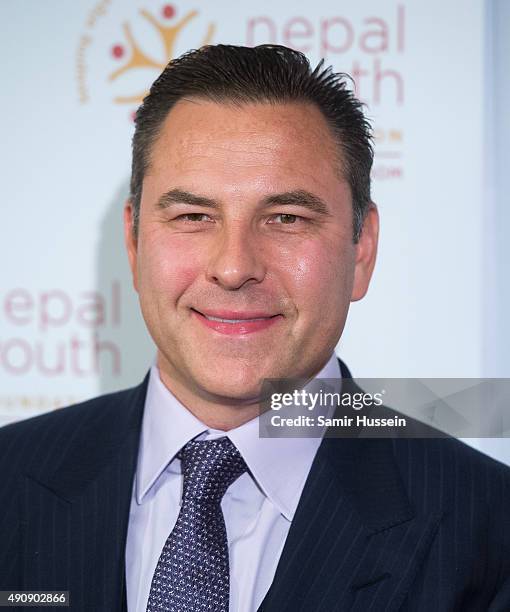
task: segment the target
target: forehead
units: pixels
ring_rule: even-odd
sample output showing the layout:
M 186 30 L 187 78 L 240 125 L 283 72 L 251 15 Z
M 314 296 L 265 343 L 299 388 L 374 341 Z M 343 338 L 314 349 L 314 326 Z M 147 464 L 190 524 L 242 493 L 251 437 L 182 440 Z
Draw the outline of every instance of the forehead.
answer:
M 267 175 L 286 174 L 300 175 L 318 181 L 334 178 L 341 179 L 341 164 L 339 148 L 321 111 L 315 105 L 300 103 L 252 103 L 248 104 L 218 103 L 201 99 L 186 99 L 178 102 L 169 113 L 163 123 L 151 153 L 148 174 L 168 173 L 181 174 L 212 173 L 217 170 L 230 175 L 240 172 L 246 178 L 251 174 Z

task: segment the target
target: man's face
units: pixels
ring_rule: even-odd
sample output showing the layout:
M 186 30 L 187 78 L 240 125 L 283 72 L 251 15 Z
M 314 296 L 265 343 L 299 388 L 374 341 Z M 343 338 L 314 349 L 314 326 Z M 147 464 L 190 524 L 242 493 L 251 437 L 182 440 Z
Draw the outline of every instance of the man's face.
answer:
M 353 244 L 353 216 L 350 190 L 339 169 L 338 148 L 318 108 L 302 104 L 252 104 L 238 107 L 201 100 L 179 101 L 166 118 L 152 152 L 150 166 L 144 179 L 137 242 L 132 236 L 132 211 L 128 204 L 125 213 L 125 230 L 131 268 L 146 324 L 158 348 L 158 363 L 163 381 L 173 381 L 202 398 L 247 403 L 256 400 L 263 378 L 311 377 L 319 371 L 331 355 L 343 329 L 350 301 L 364 297 L 373 267 L 377 240 L 377 214 L 374 208 L 367 217 L 360 243 Z

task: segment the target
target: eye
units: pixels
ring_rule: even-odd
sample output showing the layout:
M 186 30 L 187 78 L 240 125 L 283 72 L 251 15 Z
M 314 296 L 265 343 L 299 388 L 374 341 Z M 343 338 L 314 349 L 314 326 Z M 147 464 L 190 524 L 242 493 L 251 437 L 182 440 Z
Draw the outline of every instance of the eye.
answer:
M 276 215 L 275 215 L 271 218 L 274 219 L 280 219 L 280 221 L 277 221 L 276 224 L 294 224 L 299 220 L 304 221 L 305 219 L 297 215 L 285 213 L 281 213 Z
M 194 222 L 209 221 L 210 219 L 209 215 L 202 213 L 188 213 L 186 214 L 182 214 L 175 218 L 175 220 L 180 221 L 190 222 Z

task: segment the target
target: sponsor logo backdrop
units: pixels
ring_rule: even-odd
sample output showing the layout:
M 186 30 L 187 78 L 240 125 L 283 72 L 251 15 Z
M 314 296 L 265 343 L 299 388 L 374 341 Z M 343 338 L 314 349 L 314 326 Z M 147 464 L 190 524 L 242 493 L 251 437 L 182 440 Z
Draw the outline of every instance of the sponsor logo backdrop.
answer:
M 143 0 L 82 0 L 72 3 L 29 0 L 22 3 L 2 3 L 0 14 L 5 25 L 2 41 L 3 119 L 3 213 L 6 224 L 1 247 L 3 270 L 0 286 L 0 424 L 20 419 L 104 392 L 139 383 L 153 358 L 155 350 L 144 328 L 129 277 L 122 236 L 122 209 L 128 186 L 133 113 L 150 84 L 170 58 L 210 41 L 252 45 L 268 42 L 289 45 L 306 53 L 314 64 L 323 57 L 338 70 L 351 74 L 375 128 L 374 198 L 382 215 L 381 254 L 368 298 L 353 305 L 347 326 L 337 350 L 358 377 L 476 377 L 487 375 L 483 362 L 484 192 L 484 89 L 486 82 L 486 12 L 483 0 L 442 1 L 378 0 L 249 3 Z

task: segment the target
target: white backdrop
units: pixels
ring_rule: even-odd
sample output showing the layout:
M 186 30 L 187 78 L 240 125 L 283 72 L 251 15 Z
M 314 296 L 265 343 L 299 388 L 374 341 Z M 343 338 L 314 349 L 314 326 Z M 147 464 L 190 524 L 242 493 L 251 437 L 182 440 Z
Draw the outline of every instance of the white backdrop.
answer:
M 347 327 L 337 350 L 357 377 L 455 377 L 508 376 L 508 363 L 495 359 L 497 335 L 487 322 L 498 298 L 499 277 L 486 253 L 498 226 L 487 163 L 494 154 L 487 93 L 497 79 L 493 56 L 494 4 L 480 0 L 388 0 L 383 3 L 376 0 L 233 3 L 228 1 L 92 0 L 29 0 L 0 4 L 2 27 L 2 148 L 4 233 L 1 246 L 3 266 L 0 289 L 0 423 L 16 420 L 107 391 L 138 384 L 153 358 L 154 348 L 145 331 L 131 284 L 122 242 L 121 215 L 129 178 L 132 114 L 144 93 L 169 58 L 209 41 L 252 45 L 267 42 L 286 44 L 306 52 L 314 64 L 323 56 L 338 70 L 352 74 L 376 129 L 376 159 L 374 169 L 374 199 L 380 207 L 382 230 L 378 264 L 369 296 L 352 306 Z M 510 460 L 506 443 L 479 441 L 484 450 Z

